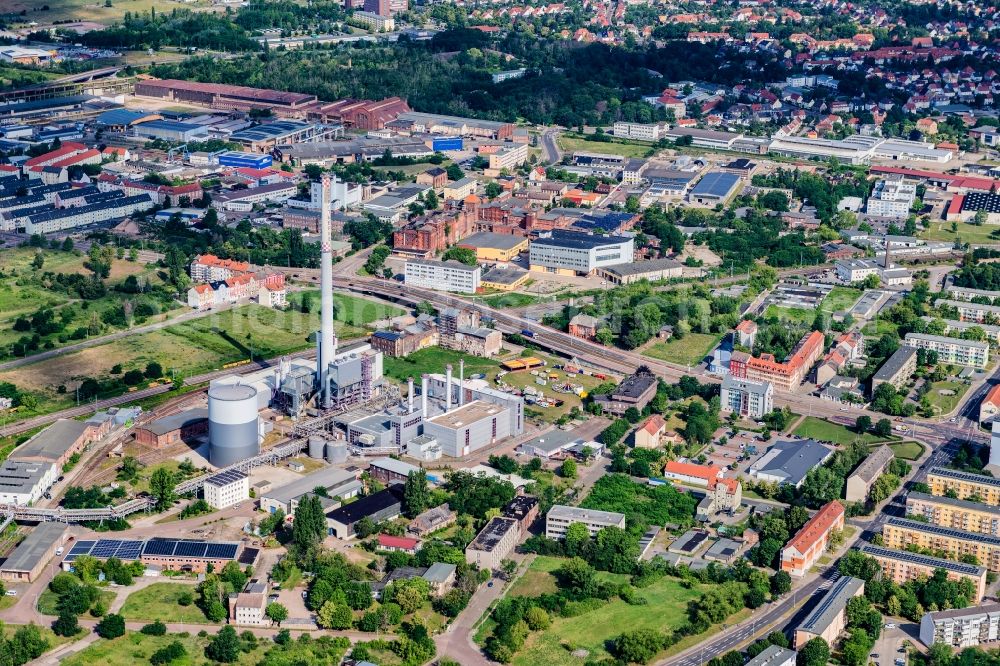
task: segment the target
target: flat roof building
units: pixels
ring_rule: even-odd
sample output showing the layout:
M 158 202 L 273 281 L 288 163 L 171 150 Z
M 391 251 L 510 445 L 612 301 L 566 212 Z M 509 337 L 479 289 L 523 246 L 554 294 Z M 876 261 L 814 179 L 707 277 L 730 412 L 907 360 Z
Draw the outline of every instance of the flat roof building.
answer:
M 312 493 L 316 488 L 321 486 L 326 489 L 330 497 L 350 498 L 356 496 L 360 490 L 362 485 L 355 473 L 334 467 L 327 467 L 306 475 L 296 480 L 268 491 L 260 497 L 260 509 L 273 514 L 280 510 L 287 515 L 293 515 L 299 500 L 302 496 Z
M 424 421 L 424 434 L 434 437 L 440 445 L 443 454 L 455 458 L 464 456 L 505 438 L 513 434 L 510 429 L 510 411 L 507 407 L 482 400 L 475 400 Z
M 1000 603 L 993 603 L 969 608 L 928 612 L 922 617 L 920 625 L 920 640 L 929 647 L 939 643 L 955 648 L 969 648 L 1000 640 Z
M 770 645 L 761 652 L 755 657 L 748 661 L 745 666 L 796 666 L 797 651 L 775 645 Z
M 466 549 L 465 553 L 467 563 L 475 565 L 482 570 L 494 570 L 499 568 L 502 562 L 514 549 L 520 539 L 521 534 L 520 523 L 517 519 L 502 517 L 494 517 L 486 525 Z
M 205 480 L 203 489 L 204 499 L 210 506 L 216 509 L 223 509 L 237 504 L 249 498 L 249 477 L 244 473 L 238 470 L 228 470 L 214 475 Z
M 663 258 L 659 258 L 644 261 L 625 263 L 602 267 L 597 269 L 597 275 L 613 284 L 630 284 L 644 280 L 652 282 L 682 277 L 683 273 L 683 264 L 673 259 Z
M 751 465 L 749 472 L 750 476 L 759 480 L 782 484 L 789 484 L 799 487 L 810 470 L 826 461 L 834 453 L 832 449 L 814 440 L 810 439 L 798 441 L 783 441 L 775 443 L 767 453 Z
M 931 495 L 944 496 L 950 492 L 954 493 L 958 499 L 965 500 L 971 497 L 978 497 L 980 502 L 993 506 L 1000 506 L 1000 479 L 982 474 L 976 474 L 944 467 L 933 467 L 928 471 L 927 483 L 931 489 Z
M 485 262 L 508 262 L 513 260 L 522 252 L 528 249 L 528 239 L 524 236 L 486 232 L 480 232 L 470 235 L 458 243 L 458 247 L 475 250 L 478 260 Z
M 402 509 L 403 490 L 401 485 L 394 484 L 374 494 L 361 498 L 354 502 L 340 506 L 327 514 L 328 534 L 343 539 L 349 539 L 355 535 L 355 526 L 358 521 L 366 517 L 377 523 L 393 519 L 401 515 Z
M 564 275 L 590 275 L 600 268 L 628 263 L 634 261 L 634 240 L 628 237 L 593 234 L 556 229 L 536 239 L 529 245 L 529 270 Z
M 625 528 L 625 515 L 621 513 L 611 512 L 561 505 L 553 505 L 546 515 L 546 537 L 553 539 L 564 539 L 567 528 L 574 523 L 580 523 L 586 526 L 591 536 L 595 536 L 600 530 L 609 527 Z
M 915 547 L 945 553 L 951 557 L 958 558 L 965 555 L 970 555 L 988 569 L 995 572 L 1000 571 L 1000 537 L 938 526 L 919 521 L 895 517 L 890 517 L 883 526 L 882 533 L 885 547 L 900 550 Z
M 984 342 L 917 333 L 907 333 L 903 341 L 904 345 L 920 349 L 920 348 L 938 352 L 939 363 L 960 365 L 982 369 L 989 364 L 989 345 Z
M 690 203 L 711 207 L 722 204 L 729 200 L 740 186 L 741 182 L 740 176 L 734 173 L 718 172 L 709 172 L 688 192 L 688 199 Z
M 1000 536 L 1000 507 L 944 496 L 939 496 L 913 491 L 906 494 L 906 512 L 908 516 L 920 516 L 935 525 L 996 536 Z

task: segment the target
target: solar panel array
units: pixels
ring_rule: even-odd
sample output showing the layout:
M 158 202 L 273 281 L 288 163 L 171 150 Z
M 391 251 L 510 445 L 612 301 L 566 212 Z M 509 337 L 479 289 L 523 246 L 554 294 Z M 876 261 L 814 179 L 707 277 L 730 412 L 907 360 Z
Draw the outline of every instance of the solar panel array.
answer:
M 1000 486 L 1000 479 L 994 477 L 971 473 L 953 469 L 941 467 L 934 467 L 927 474 L 944 477 L 985 485 Z
M 227 470 L 206 479 L 205 483 L 220 487 L 247 478 L 246 474 L 238 470 Z
M 142 556 L 179 557 L 197 559 L 228 560 L 236 559 L 239 544 L 232 542 L 211 542 L 191 540 L 155 538 L 147 541 L 111 539 L 89 540 L 77 541 L 66 555 L 65 560 L 72 561 L 81 556 L 88 555 L 101 559 L 117 558 L 128 561 L 138 560 Z

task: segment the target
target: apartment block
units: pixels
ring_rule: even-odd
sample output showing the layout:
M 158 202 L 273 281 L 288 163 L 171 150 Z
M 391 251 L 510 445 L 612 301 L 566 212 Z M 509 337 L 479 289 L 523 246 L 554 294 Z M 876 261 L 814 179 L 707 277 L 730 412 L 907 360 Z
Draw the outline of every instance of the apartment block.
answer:
M 890 549 L 869 544 L 865 544 L 857 549 L 877 561 L 882 568 L 884 577 L 901 586 L 909 581 L 924 578 L 930 578 L 937 569 L 944 569 L 949 580 L 957 581 L 967 579 L 973 583 L 976 593 L 970 603 L 980 603 L 986 591 L 987 568 L 980 566 L 920 554 L 907 551 Z
M 411 259 L 406 262 L 404 272 L 404 281 L 407 286 L 421 287 L 444 291 L 463 293 L 474 293 L 479 290 L 481 278 L 481 268 L 477 266 L 470 266 L 454 260 L 440 261 L 425 259 Z
M 917 333 L 908 333 L 905 337 L 903 344 L 908 347 L 937 351 L 940 363 L 961 365 L 983 369 L 989 364 L 989 345 L 984 342 Z
M 730 411 L 751 419 L 758 420 L 773 410 L 773 386 L 768 382 L 758 382 L 726 375 L 722 381 L 721 392 L 721 410 Z
M 916 197 L 916 183 L 900 180 L 882 180 L 877 182 L 867 203 L 866 211 L 868 215 L 904 219 L 908 216 Z
M 889 357 L 872 377 L 871 389 L 873 393 L 880 384 L 888 383 L 898 390 L 908 383 L 915 373 L 917 366 L 917 351 L 915 347 L 902 346 Z
M 815 638 L 822 638 L 832 646 L 846 627 L 846 608 L 850 599 L 863 594 L 865 585 L 864 580 L 844 575 L 836 582 L 802 623 L 796 627 L 794 634 L 794 648 L 799 649 L 806 643 Z
M 465 550 L 467 563 L 476 565 L 480 569 L 497 569 L 501 566 L 501 562 L 511 553 L 519 541 L 521 534 L 520 524 L 516 519 L 501 517 L 493 517 Z
M 994 477 L 977 474 L 941 467 L 934 467 L 929 470 L 928 474 L 927 483 L 930 487 L 932 495 L 943 496 L 949 491 L 953 491 L 958 499 L 966 500 L 972 497 L 978 497 L 980 502 L 994 506 L 1000 506 L 1000 479 Z
M 866 500 L 870 489 L 875 480 L 884 473 L 890 462 L 895 458 L 890 448 L 883 445 L 870 454 L 847 479 L 845 493 L 845 500 L 855 502 L 862 502 Z
M 823 507 L 795 534 L 782 551 L 781 558 L 781 569 L 793 576 L 801 577 L 807 573 L 826 550 L 832 531 L 843 529 L 845 522 L 845 509 L 839 501 L 832 501 Z
M 882 536 L 885 547 L 898 550 L 903 550 L 913 546 L 947 554 L 949 557 L 957 559 L 965 555 L 971 555 L 990 571 L 1000 571 L 1000 537 L 947 528 L 902 518 L 890 517 L 883 526 Z
M 586 526 L 591 536 L 595 536 L 599 531 L 607 527 L 617 527 L 624 530 L 625 524 L 625 514 L 560 505 L 553 505 L 546 515 L 546 528 L 545 537 L 552 539 L 564 539 L 568 527 L 574 523 L 580 523 Z
M 505 147 L 489 156 L 489 169 L 499 171 L 505 169 L 511 170 L 525 163 L 528 158 L 528 148 L 527 144 L 518 144 Z
M 730 374 L 734 377 L 759 382 L 770 382 L 777 390 L 794 391 L 798 389 L 810 369 L 820 358 L 824 350 L 825 339 L 822 333 L 813 331 L 802 338 L 792 350 L 786 361 L 778 362 L 772 354 L 762 354 L 759 358 L 751 357 L 747 360 L 737 361 L 734 357 L 730 364 Z
M 967 322 L 984 323 L 988 317 L 1000 319 L 1000 306 L 982 304 L 969 302 L 961 300 L 942 299 L 935 302 L 937 306 L 950 306 L 957 310 L 960 321 Z
M 1000 602 L 962 609 L 956 609 L 926 613 L 921 620 L 920 629 L 920 641 L 929 646 L 940 643 L 957 648 L 973 647 L 1000 640 Z
M 933 495 L 911 491 L 906 496 L 906 511 L 908 516 L 921 516 L 931 523 L 939 526 L 996 536 L 1000 536 L 1000 507 L 993 506 L 961 499 Z

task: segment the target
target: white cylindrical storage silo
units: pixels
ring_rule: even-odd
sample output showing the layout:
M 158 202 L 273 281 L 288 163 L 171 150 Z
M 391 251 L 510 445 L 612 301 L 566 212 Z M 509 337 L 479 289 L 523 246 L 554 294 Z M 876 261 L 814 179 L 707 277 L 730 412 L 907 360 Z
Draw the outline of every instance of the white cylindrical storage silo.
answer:
M 250 385 L 235 384 L 211 387 L 208 394 L 209 438 L 209 461 L 216 467 L 225 467 L 257 455 L 259 451 L 259 435 L 257 390 Z
M 326 461 L 332 464 L 343 463 L 347 461 L 348 453 L 346 443 L 342 442 L 326 442 Z
M 326 444 L 326 439 L 320 435 L 311 435 L 308 439 L 308 456 L 315 459 L 322 459 L 324 455 L 324 448 Z

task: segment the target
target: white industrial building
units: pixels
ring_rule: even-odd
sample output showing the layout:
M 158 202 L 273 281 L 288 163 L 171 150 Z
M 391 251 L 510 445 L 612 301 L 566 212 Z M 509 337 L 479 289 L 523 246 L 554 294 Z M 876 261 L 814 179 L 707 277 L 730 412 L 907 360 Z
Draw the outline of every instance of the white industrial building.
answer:
M 461 457 L 510 436 L 508 409 L 503 406 L 476 400 L 424 421 L 423 434 L 434 438 L 444 455 L 455 457 Z
M 618 121 L 613 126 L 613 136 L 631 139 L 649 141 L 655 142 L 659 140 L 668 128 L 666 124 L 662 123 L 638 123 L 634 122 Z
M 203 491 L 205 501 L 214 509 L 223 509 L 235 505 L 249 498 L 249 477 L 243 472 L 236 470 L 228 470 L 212 476 L 205 480 Z
M 557 229 L 534 240 L 529 246 L 529 260 L 530 270 L 565 275 L 590 275 L 599 268 L 634 262 L 634 239 L 629 237 L 602 235 L 594 235 Z
M 586 526 L 591 537 L 595 536 L 599 531 L 607 527 L 625 528 L 625 515 L 621 513 L 604 511 L 561 505 L 553 505 L 546 515 L 546 537 L 558 540 L 564 538 L 570 524 L 579 523 Z
M 56 464 L 46 461 L 8 460 L 0 464 L 0 504 L 30 505 L 38 501 L 55 482 L 58 476 L 58 470 Z
M 452 292 L 465 293 L 475 293 L 480 289 L 481 277 L 481 267 L 477 265 L 470 266 L 454 260 L 440 261 L 425 259 L 411 259 L 406 262 L 404 270 L 404 283 L 409 286 Z

